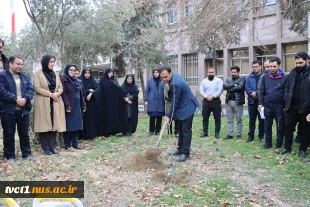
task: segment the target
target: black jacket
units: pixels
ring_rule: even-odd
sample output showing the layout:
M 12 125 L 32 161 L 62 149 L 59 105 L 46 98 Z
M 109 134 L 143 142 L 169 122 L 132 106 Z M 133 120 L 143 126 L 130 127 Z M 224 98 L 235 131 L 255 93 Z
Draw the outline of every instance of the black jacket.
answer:
M 1 54 L 3 65 L 4 70 L 8 70 L 9 69 L 9 65 L 8 58 L 3 54 Z
M 246 79 L 244 78 L 239 76 L 239 77 L 235 79 L 229 78 L 228 77 L 223 85 L 223 87 L 226 91 L 227 89 L 226 100 L 226 105 L 228 102 L 228 98 L 230 93 L 234 93 L 236 98 L 236 103 L 239 105 L 245 104 L 245 94 L 244 94 Z M 234 85 L 237 84 L 237 86 Z
M 17 95 L 16 88 L 16 84 L 13 76 L 9 70 L 5 70 L 5 71 L 0 72 L 0 113 L 3 113 L 14 114 L 14 113 L 16 106 Z M 31 101 L 33 99 L 34 93 L 34 89 L 29 76 L 25 74 L 21 73 L 20 72 L 21 90 L 22 96 L 26 101 L 26 106 L 21 108 L 22 112 L 22 115 L 28 115 L 31 110 L 32 106 Z
M 302 83 L 301 87 L 300 96 L 299 113 L 309 113 L 310 111 L 310 64 L 306 69 L 305 73 L 302 77 Z M 288 111 L 290 108 L 292 103 L 292 99 L 294 90 L 296 77 L 297 73 L 297 68 L 295 67 L 290 73 L 287 80 L 284 91 L 285 110 Z

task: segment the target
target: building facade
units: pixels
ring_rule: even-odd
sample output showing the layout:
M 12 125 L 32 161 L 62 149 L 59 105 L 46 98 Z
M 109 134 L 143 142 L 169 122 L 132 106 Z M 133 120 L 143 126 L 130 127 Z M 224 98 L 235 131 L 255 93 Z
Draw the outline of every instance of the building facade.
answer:
M 252 70 L 251 63 L 255 60 L 265 61 L 265 60 L 275 56 L 281 58 L 282 62 L 282 69 L 288 74 L 295 66 L 294 55 L 298 52 L 303 51 L 307 51 L 308 46 L 306 37 L 289 30 L 289 22 L 283 18 L 283 17 L 276 0 L 266 0 L 262 6 L 264 6 L 263 13 L 259 16 L 251 19 L 241 33 L 241 42 L 237 45 L 227 45 L 223 48 L 217 48 L 215 52 L 197 53 L 190 49 L 185 41 L 181 38 L 171 41 L 169 39 L 169 33 L 178 19 L 185 17 L 191 12 L 194 12 L 194 5 L 197 0 L 178 0 L 175 4 L 171 4 L 167 8 L 167 12 L 159 18 L 162 24 L 166 28 L 167 36 L 167 47 L 170 51 L 168 55 L 172 58 L 168 61 L 168 65 L 185 79 L 192 89 L 194 93 L 201 102 L 202 98 L 198 92 L 201 81 L 207 77 L 207 69 L 210 67 L 215 67 L 217 72 L 217 76 L 224 80 L 230 76 L 230 67 L 236 65 L 241 68 L 241 76 L 246 77 Z M 150 71 L 147 71 L 145 80 L 151 75 Z M 222 102 L 224 105 L 224 95 L 221 96 Z

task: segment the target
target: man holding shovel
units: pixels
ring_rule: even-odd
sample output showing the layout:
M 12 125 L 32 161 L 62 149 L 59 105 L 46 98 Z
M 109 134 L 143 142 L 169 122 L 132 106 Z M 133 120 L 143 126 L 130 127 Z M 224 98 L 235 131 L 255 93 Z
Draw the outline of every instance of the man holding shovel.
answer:
M 179 120 L 179 132 L 178 145 L 177 150 L 169 153 L 171 155 L 182 155 L 175 161 L 179 162 L 183 162 L 189 158 L 190 150 L 192 135 L 192 125 L 193 117 L 197 107 L 199 107 L 199 104 L 197 100 L 186 81 L 182 77 L 176 73 L 172 72 L 170 66 L 164 66 L 160 68 L 160 76 L 164 83 L 169 83 L 169 89 L 168 93 L 169 101 L 171 104 L 170 108 L 165 119 L 166 124 L 170 123 L 172 116 L 173 118 Z

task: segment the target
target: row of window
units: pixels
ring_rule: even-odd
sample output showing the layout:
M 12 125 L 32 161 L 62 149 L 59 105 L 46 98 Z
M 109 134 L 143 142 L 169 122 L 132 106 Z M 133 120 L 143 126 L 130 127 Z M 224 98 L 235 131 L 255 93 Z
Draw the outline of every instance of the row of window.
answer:
M 170 4 L 167 9 L 167 29 L 172 29 L 174 25 L 177 21 L 178 15 L 177 10 L 178 12 L 178 4 L 176 3 L 172 3 L 174 4 Z M 267 13 L 272 12 L 276 10 L 276 0 L 259 0 L 257 6 L 261 8 L 264 8 L 263 12 Z M 195 4 L 197 4 L 197 0 L 187 0 L 185 1 L 184 2 L 184 8 L 182 9 L 183 11 L 184 16 L 188 16 L 194 9 Z M 241 4 L 243 5 L 248 4 L 247 0 L 246 3 Z M 155 17 L 155 19 L 158 20 L 158 16 Z
M 198 85 L 198 54 L 186 54 L 182 56 L 182 74 L 185 79 L 189 85 L 196 86 Z M 231 60 L 231 66 L 236 65 L 240 67 L 241 71 L 240 72 L 241 76 L 247 76 L 252 70 L 251 64 L 249 61 L 249 52 L 247 48 L 246 49 L 230 50 L 231 54 L 230 62 Z M 282 64 L 286 73 L 290 72 L 295 66 L 295 60 L 294 55 L 298 52 L 303 51 L 307 51 L 307 44 L 299 44 L 297 45 L 283 45 L 283 51 Z M 256 52 L 256 59 L 261 61 L 262 63 L 266 60 L 271 58 L 277 56 L 276 47 L 274 44 L 269 46 L 263 46 L 254 48 Z M 215 60 L 215 67 L 217 71 L 217 76 L 223 78 L 224 78 L 224 66 L 223 62 L 224 60 L 223 51 L 216 51 Z M 173 71 L 178 71 L 178 57 L 173 55 L 169 61 L 168 59 L 168 64 Z M 213 60 L 205 60 L 206 67 L 204 68 L 213 67 Z

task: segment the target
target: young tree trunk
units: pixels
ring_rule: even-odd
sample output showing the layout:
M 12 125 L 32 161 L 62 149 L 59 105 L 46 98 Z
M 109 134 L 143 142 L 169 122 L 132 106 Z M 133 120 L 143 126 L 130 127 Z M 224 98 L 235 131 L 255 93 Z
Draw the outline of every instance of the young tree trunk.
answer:
M 142 91 L 143 97 L 144 102 L 145 102 L 144 98 L 145 90 L 144 75 L 143 72 L 141 68 L 138 68 L 138 72 L 140 79 Z M 144 109 L 144 110 L 146 113 L 146 109 L 144 104 L 143 103 Z

